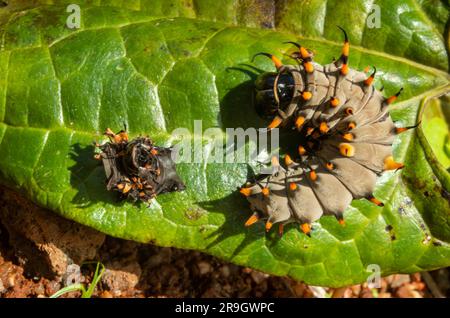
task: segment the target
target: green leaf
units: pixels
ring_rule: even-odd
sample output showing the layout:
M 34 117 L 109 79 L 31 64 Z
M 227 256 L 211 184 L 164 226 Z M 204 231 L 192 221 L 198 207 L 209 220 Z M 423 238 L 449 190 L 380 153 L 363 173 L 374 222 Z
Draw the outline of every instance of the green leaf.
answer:
M 376 86 L 384 85 L 387 96 L 404 87 L 400 101 L 392 107 L 392 115 L 400 127 L 414 125 L 419 119 L 428 98 L 441 95 L 449 90 L 448 60 L 441 32 L 443 24 L 432 24 L 429 11 L 421 10 L 422 2 L 405 1 L 400 8 L 392 0 L 381 3 L 382 27 L 376 30 L 364 28 L 364 17 L 369 10 L 365 1 L 352 2 L 351 6 L 340 5 L 341 1 L 328 1 L 325 10 L 319 1 L 288 2 L 272 11 L 263 6 L 259 10 L 254 1 L 139 1 L 88 1 L 81 5 L 81 29 L 71 30 L 64 25 L 68 16 L 64 0 L 58 5 L 31 4 L 27 1 L 13 1 L 0 11 L 0 32 L 2 41 L 0 56 L 0 182 L 21 191 L 35 202 L 63 216 L 117 237 L 160 245 L 199 250 L 233 262 L 278 275 L 287 275 L 314 285 L 340 286 L 362 282 L 372 273 L 366 269 L 371 264 L 379 264 L 382 274 L 427 270 L 450 265 L 449 174 L 442 166 L 429 143 L 434 141 L 421 128 L 400 134 L 394 146 L 395 158 L 407 165 L 402 171 L 386 173 L 379 181 L 375 195 L 387 204 L 382 209 L 364 200 L 355 200 L 345 213 L 347 226 L 341 228 L 332 217 L 323 217 L 316 225 L 311 239 L 292 226 L 288 226 L 281 240 L 274 232 L 266 235 L 261 223 L 247 230 L 242 225 L 250 213 L 246 200 L 236 193 L 236 188 L 244 183 L 251 167 L 238 163 L 181 163 L 177 169 L 187 186 L 187 191 L 159 196 L 150 206 L 118 201 L 116 194 L 105 190 L 103 168 L 93 158 L 92 141 L 104 139 L 101 134 L 107 126 L 117 131 L 126 124 L 132 136 L 148 134 L 162 146 L 174 143 L 171 133 L 175 128 L 184 127 L 194 133 L 194 120 L 202 120 L 202 130 L 217 126 L 223 131 L 228 127 L 263 127 L 266 123 L 257 117 L 252 105 L 253 66 L 265 70 L 273 69 L 268 60 L 259 59 L 252 65 L 251 58 L 256 52 L 267 51 L 282 56 L 290 47 L 280 43 L 294 39 L 315 51 L 315 61 L 327 64 L 340 53 L 342 38 L 334 24 L 338 23 L 349 31 L 351 43 L 350 65 L 358 70 L 373 64 L 378 69 Z M 274 22 L 281 32 L 239 26 L 254 8 L 255 14 L 250 26 Z M 202 138 L 201 143 L 208 146 L 210 139 Z

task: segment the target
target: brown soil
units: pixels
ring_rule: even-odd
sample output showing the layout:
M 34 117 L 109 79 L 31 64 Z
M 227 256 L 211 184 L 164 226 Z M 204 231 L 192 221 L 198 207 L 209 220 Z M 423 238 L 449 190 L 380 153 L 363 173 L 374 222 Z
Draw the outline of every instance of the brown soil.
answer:
M 288 278 L 271 276 L 248 268 L 237 266 L 198 252 L 171 248 L 165 248 L 113 238 L 60 218 L 51 213 L 35 206 L 12 191 L 0 188 L 0 297 L 48 297 L 63 287 L 74 282 L 90 283 L 96 264 L 83 265 L 78 276 L 79 265 L 88 260 L 100 261 L 106 266 L 106 270 L 94 293 L 93 297 L 291 297 L 317 297 L 321 296 L 348 297 L 423 297 L 450 296 L 449 269 L 443 269 L 426 274 L 402 275 L 393 275 L 383 279 L 381 288 L 369 289 L 365 284 L 338 289 L 321 288 L 306 285 Z M 89 237 L 89 247 L 80 241 L 72 245 L 68 242 L 77 236 Z M 80 297 L 80 292 L 73 292 L 62 297 Z M 11 216 L 21 220 L 20 223 L 11 221 Z

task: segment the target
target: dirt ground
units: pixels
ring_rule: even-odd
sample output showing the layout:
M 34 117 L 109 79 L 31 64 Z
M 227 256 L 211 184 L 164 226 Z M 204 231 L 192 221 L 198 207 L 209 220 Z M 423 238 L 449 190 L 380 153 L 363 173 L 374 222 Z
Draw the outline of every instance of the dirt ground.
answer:
M 327 297 L 363 298 L 372 297 L 389 298 L 396 297 L 450 297 L 450 273 L 448 269 L 410 275 L 393 275 L 382 279 L 381 288 L 369 289 L 365 284 L 336 289 L 309 286 L 288 278 L 271 276 L 248 268 L 237 266 L 198 252 L 171 248 L 165 248 L 113 238 L 72 223 L 35 206 L 12 191 L 0 188 L 0 297 L 12 298 L 17 297 L 48 297 L 65 286 L 79 282 L 89 285 L 95 269 L 93 264 L 78 266 L 88 260 L 100 261 L 106 266 L 106 270 L 92 297 L 110 298 L 115 297 L 298 297 L 302 298 Z M 85 247 L 81 241 L 72 246 L 68 242 L 73 240 L 74 235 L 89 237 L 90 245 Z M 80 292 L 72 292 L 62 297 L 80 297 Z

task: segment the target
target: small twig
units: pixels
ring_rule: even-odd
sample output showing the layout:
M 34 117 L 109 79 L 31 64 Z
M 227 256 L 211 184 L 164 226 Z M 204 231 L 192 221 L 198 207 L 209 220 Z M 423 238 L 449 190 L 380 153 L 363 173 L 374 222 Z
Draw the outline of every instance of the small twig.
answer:
M 445 298 L 445 296 L 444 296 L 439 288 L 431 275 L 427 272 L 421 272 L 421 275 L 427 286 L 432 294 L 435 298 Z

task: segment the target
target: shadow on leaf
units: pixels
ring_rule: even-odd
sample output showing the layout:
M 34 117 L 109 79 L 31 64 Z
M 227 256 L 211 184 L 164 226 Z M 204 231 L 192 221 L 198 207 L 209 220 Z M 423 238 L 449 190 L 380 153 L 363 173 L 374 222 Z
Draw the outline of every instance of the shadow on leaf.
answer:
M 246 199 L 239 192 L 237 188 L 235 191 L 220 199 L 196 203 L 205 210 L 221 213 L 225 216 L 225 221 L 221 227 L 206 236 L 207 241 L 212 240 L 207 246 L 207 251 L 217 245 L 221 245 L 225 241 L 233 237 L 240 235 L 244 233 L 245 237 L 234 249 L 230 256 L 230 260 L 241 253 L 244 248 L 265 234 L 261 224 L 256 224 L 250 228 L 245 228 L 244 223 L 252 213 L 249 205 Z M 254 179 L 255 176 L 252 168 L 248 165 L 247 172 L 247 180 Z M 227 247 L 232 246 L 233 244 L 227 243 Z
M 102 164 L 97 160 L 94 159 L 95 149 L 94 145 L 82 145 L 79 143 L 75 143 L 72 147 L 70 154 L 71 159 L 76 163 L 70 169 L 70 181 L 72 188 L 78 190 L 71 202 L 79 207 L 88 207 L 98 202 L 102 202 L 109 203 L 113 205 L 117 205 L 121 201 L 119 195 L 106 189 L 106 179 Z

